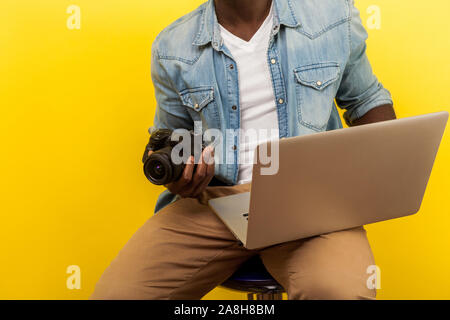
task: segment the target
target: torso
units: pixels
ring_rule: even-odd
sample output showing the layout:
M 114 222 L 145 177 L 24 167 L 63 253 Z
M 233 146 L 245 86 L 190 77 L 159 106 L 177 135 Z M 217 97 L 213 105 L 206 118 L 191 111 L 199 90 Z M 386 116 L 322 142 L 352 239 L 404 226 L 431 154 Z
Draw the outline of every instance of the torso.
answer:
M 268 140 L 278 138 L 278 124 L 277 111 L 271 77 L 267 59 L 268 46 L 270 38 L 270 34 L 273 23 L 273 14 L 271 10 L 265 21 L 249 41 L 245 41 L 224 28 L 220 26 L 222 37 L 226 46 L 230 51 L 238 67 L 241 122 L 241 127 L 242 131 L 240 136 L 239 169 L 238 184 L 247 183 L 251 181 L 253 163 L 254 151 L 258 144 Z

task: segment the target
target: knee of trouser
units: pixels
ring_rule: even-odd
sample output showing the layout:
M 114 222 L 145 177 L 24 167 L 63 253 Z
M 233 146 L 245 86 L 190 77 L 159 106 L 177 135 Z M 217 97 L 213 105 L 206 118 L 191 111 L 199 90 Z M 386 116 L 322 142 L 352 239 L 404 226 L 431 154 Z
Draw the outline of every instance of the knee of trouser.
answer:
M 298 277 L 293 276 L 288 291 L 289 299 L 295 300 L 299 299 L 320 300 L 343 300 L 376 299 L 376 290 L 368 287 L 365 279 L 362 277 L 352 275 L 335 273 L 330 272 L 329 274 L 322 274 L 318 273 L 314 274 L 298 276 Z

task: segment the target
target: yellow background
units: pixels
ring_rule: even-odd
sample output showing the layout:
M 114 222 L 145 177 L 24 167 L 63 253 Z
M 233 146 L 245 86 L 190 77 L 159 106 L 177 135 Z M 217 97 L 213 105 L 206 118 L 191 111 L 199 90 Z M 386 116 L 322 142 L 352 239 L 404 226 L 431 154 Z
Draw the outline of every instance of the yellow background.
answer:
M 88 297 L 101 273 L 138 227 L 151 216 L 156 198 L 161 189 L 150 184 L 142 173 L 140 158 L 148 138 L 146 130 L 152 123 L 155 103 L 149 72 L 151 43 L 161 29 L 174 20 L 200 5 L 203 1 L 103 0 L 0 0 L 0 7 L 0 242 L 0 299 L 83 299 Z M 402 117 L 450 109 L 449 22 L 450 2 L 446 0 L 425 1 L 357 0 L 365 24 L 368 18 L 367 9 L 370 5 L 378 5 L 383 13 L 381 30 L 370 30 L 369 53 L 375 72 L 393 95 L 398 115 Z M 412 217 L 377 224 L 367 227 L 377 263 L 381 268 L 380 299 L 423 298 L 450 299 L 450 261 L 449 248 L 450 208 L 449 185 L 450 138 L 447 129 L 420 213 Z M 66 289 L 66 267 L 77 264 L 81 269 L 81 290 Z M 65 24 L 70 15 L 65 11 L 71 3 L 81 7 L 81 30 L 69 30 Z M 218 288 L 205 298 L 245 298 L 244 294 Z

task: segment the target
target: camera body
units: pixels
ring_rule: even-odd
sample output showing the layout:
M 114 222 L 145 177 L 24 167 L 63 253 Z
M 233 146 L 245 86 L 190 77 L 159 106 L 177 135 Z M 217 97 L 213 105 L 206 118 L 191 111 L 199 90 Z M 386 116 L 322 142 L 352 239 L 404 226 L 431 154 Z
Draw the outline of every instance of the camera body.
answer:
M 190 139 L 189 150 L 186 150 L 186 143 L 177 155 L 178 157 L 184 161 L 173 161 L 172 156 L 172 151 L 179 143 L 183 143 L 183 135 L 173 135 L 174 131 L 169 129 L 159 129 L 152 133 L 149 142 L 149 149 L 154 152 L 144 161 L 144 173 L 149 181 L 156 185 L 165 185 L 177 181 L 183 172 L 187 159 L 192 155 L 197 163 L 205 146 L 200 135 L 196 135 L 193 131 L 189 131 L 188 135 Z

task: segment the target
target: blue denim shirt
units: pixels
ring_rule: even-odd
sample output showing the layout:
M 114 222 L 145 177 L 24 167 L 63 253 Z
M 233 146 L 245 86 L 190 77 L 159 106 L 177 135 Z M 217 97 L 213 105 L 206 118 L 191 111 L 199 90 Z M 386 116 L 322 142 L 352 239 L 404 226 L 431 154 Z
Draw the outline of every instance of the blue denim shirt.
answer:
M 302 135 L 342 128 L 336 105 L 346 110 L 344 114 L 345 120 L 349 125 L 375 107 L 385 104 L 392 104 L 391 96 L 374 75 L 366 55 L 366 43 L 367 35 L 353 0 L 298 0 L 274 0 L 274 24 L 271 34 L 267 56 L 277 107 L 280 138 Z M 157 104 L 154 125 L 149 131 L 161 128 L 177 129 L 182 128 L 193 130 L 194 121 L 201 121 L 203 130 L 213 128 L 221 130 L 240 128 L 239 90 L 237 65 L 221 38 L 213 0 L 209 0 L 192 12 L 175 21 L 159 34 L 152 47 L 152 57 L 151 72 Z M 236 184 L 238 176 L 237 158 L 239 153 L 239 137 L 233 137 L 236 146 L 222 151 L 223 155 L 232 153 L 236 160 L 233 164 L 216 164 L 215 177 L 224 183 L 230 185 Z M 158 199 L 155 212 L 175 200 L 175 196 L 166 191 Z

